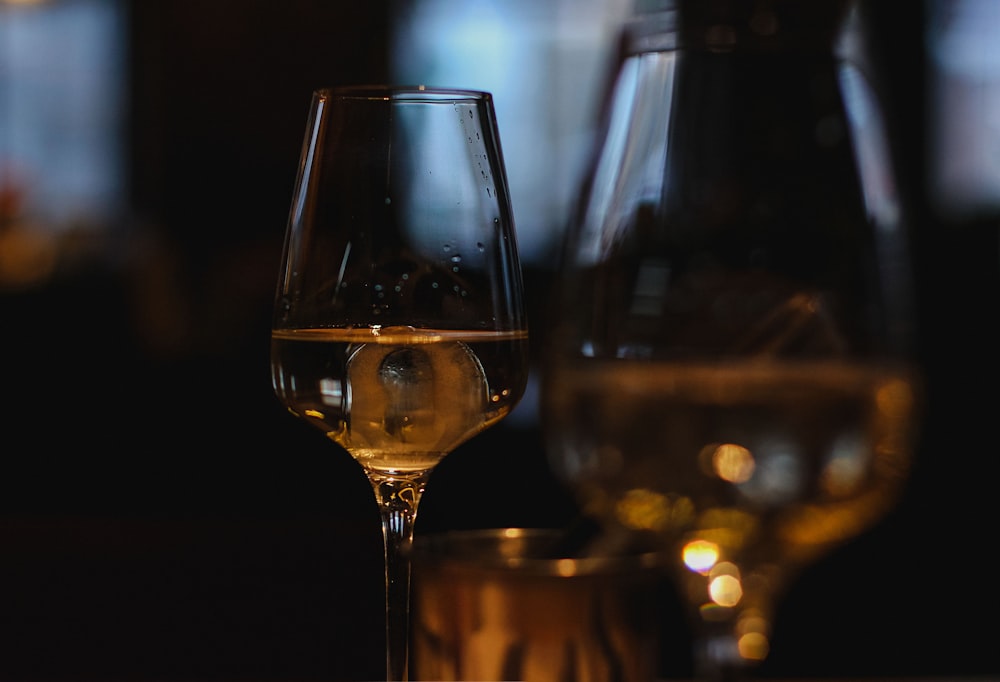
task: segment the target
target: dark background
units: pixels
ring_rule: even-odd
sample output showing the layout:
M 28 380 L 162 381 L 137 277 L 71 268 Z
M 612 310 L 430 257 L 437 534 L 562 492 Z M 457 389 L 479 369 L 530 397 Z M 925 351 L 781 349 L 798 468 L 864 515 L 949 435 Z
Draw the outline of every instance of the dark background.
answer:
M 129 5 L 131 220 L 112 230 L 98 257 L 70 260 L 46 284 L 0 294 L 2 389 L 0 460 L 0 680 L 130 680 L 379 679 L 384 674 L 380 529 L 373 494 L 359 467 L 324 437 L 285 413 L 271 393 L 268 364 L 269 311 L 309 97 L 317 85 L 387 81 L 390 16 L 386 4 L 290 0 L 137 0 Z M 764 677 L 831 677 L 1000 675 L 996 641 L 995 498 L 998 280 L 997 215 L 949 220 L 930 211 L 925 198 L 925 86 L 919 2 L 875 2 L 902 183 L 913 217 L 919 307 L 918 343 L 928 388 L 927 411 L 910 487 L 901 505 L 884 523 L 813 567 L 794 585 L 779 614 L 771 658 L 759 672 Z M 502 424 L 451 454 L 435 473 L 422 504 L 416 532 L 467 527 L 564 525 L 577 511 L 548 471 L 537 429 Z M 663 675 L 689 675 L 684 627 L 666 597 Z M 529 299 L 543 301 L 550 272 L 528 268 Z M 531 312 L 536 333 L 544 321 L 540 307 Z

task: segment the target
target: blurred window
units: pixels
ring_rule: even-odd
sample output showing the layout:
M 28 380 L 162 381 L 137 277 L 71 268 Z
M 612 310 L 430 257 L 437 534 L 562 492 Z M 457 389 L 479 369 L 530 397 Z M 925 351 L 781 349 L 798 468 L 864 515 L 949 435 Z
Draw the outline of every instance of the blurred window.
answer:
M 396 1 L 392 63 L 393 77 L 397 82 L 485 90 L 493 93 L 522 260 L 529 265 L 549 265 L 554 244 L 568 221 L 590 153 L 601 102 L 613 70 L 621 24 L 632 12 L 633 0 L 422 0 L 418 2 Z
M 32 227 L 53 233 L 107 226 L 121 212 L 125 199 L 125 17 L 121 0 L 0 0 L 0 226 Z
M 927 0 L 929 8 L 926 41 L 929 58 L 929 162 L 931 198 L 936 209 L 953 217 L 982 213 L 994 213 L 1000 209 L 1000 0 Z

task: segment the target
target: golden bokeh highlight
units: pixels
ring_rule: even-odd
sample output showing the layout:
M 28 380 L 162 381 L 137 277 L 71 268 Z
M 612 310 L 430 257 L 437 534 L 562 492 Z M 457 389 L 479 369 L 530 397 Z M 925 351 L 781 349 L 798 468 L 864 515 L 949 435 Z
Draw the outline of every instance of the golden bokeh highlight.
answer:
M 769 621 L 761 615 L 749 610 L 740 619 L 736 626 L 737 646 L 740 656 L 745 659 L 755 661 L 762 661 L 768 656 L 770 646 L 768 633 L 769 629 Z
M 729 608 L 736 606 L 742 598 L 743 594 L 742 584 L 737 576 L 727 574 L 723 574 L 711 579 L 708 587 L 709 595 L 713 602 L 721 606 Z
M 763 633 L 755 632 L 751 632 L 741 636 L 737 643 L 739 654 L 744 659 L 756 661 L 763 661 L 767 656 L 769 652 L 769 640 Z
M 717 562 L 720 554 L 718 545 L 712 542 L 704 540 L 695 540 L 686 544 L 682 550 L 682 559 L 685 565 L 691 570 L 702 575 L 706 575 Z
M 671 528 L 681 527 L 689 523 L 693 517 L 694 507 L 690 500 L 684 497 L 672 499 L 661 493 L 643 488 L 637 488 L 627 491 L 615 505 L 615 517 L 624 527 L 636 530 L 661 532 Z
M 735 444 L 722 444 L 715 448 L 711 457 L 712 472 L 720 478 L 730 483 L 739 484 L 748 481 L 753 475 L 755 468 L 755 462 L 752 453 L 745 447 Z
M 707 509 L 699 515 L 697 522 L 699 539 L 710 541 L 730 552 L 737 552 L 750 540 L 755 536 L 759 528 L 759 520 L 749 513 L 738 509 L 721 507 Z

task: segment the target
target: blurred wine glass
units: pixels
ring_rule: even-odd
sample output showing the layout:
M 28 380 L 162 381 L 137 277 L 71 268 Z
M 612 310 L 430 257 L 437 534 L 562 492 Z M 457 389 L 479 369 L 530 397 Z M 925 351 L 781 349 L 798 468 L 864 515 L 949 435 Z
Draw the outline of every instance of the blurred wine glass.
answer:
M 519 262 L 506 178 L 491 95 L 485 92 L 419 87 L 362 86 L 317 90 L 313 96 L 287 231 L 273 319 L 271 366 L 275 394 L 294 415 L 321 430 L 356 459 L 372 484 L 382 519 L 386 564 L 387 680 L 407 680 L 410 567 L 409 551 L 419 503 L 432 470 L 453 449 L 505 417 L 522 397 L 528 373 L 527 330 Z
M 626 53 L 609 99 L 603 139 L 586 182 L 579 214 L 566 236 L 544 365 L 543 414 L 551 464 L 602 529 L 594 544 L 613 545 L 653 541 L 668 553 L 674 580 L 693 624 L 695 673 L 705 679 L 733 678 L 768 655 L 776 602 L 801 569 L 877 523 L 895 504 L 908 476 L 921 387 L 909 344 L 912 327 L 905 214 L 894 181 L 887 129 L 867 47 L 864 13 L 850 0 L 725 0 L 710 3 L 679 0 L 654 13 L 639 16 L 626 28 Z

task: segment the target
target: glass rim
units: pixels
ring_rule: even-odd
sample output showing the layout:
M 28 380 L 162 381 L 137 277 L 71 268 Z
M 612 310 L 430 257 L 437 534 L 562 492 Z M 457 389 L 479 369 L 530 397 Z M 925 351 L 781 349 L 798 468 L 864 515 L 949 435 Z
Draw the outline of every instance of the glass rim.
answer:
M 497 572 L 523 576 L 556 576 L 564 578 L 581 578 L 624 573 L 634 574 L 660 571 L 666 564 L 668 554 L 658 548 L 635 547 L 619 552 L 578 555 L 568 551 L 566 530 L 554 528 L 512 528 L 489 528 L 442 531 L 415 536 L 410 551 L 417 567 L 432 566 L 449 572 L 480 575 Z
M 398 101 L 441 101 L 446 102 L 477 101 L 491 101 L 492 95 L 489 91 L 464 88 L 412 85 L 367 84 L 368 85 L 346 85 L 321 87 L 314 91 L 317 96 L 325 98 Z

